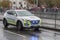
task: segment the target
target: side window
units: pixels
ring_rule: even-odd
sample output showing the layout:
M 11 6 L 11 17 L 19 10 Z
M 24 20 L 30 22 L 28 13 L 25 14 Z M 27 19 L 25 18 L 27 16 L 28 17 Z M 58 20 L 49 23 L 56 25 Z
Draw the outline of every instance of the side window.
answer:
M 14 11 L 8 11 L 7 13 L 10 15 L 15 15 L 17 13 Z
M 12 11 L 8 11 L 7 14 L 12 15 L 13 15 Z
M 12 11 L 12 13 L 15 17 L 17 15 L 15 11 Z

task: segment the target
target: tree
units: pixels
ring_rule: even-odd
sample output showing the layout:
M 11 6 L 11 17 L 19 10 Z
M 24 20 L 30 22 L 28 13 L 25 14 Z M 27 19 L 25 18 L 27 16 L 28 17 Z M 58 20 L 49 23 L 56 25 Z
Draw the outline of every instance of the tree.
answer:
M 36 0 L 27 0 L 29 3 L 34 4 L 34 1 Z
M 1 0 L 0 2 L 0 8 L 1 6 Z
M 60 7 L 60 0 L 56 0 L 56 4 L 57 2 L 56 6 L 59 7 Z
M 2 7 L 5 8 L 9 8 L 10 4 L 10 1 L 8 0 L 3 0 L 1 3 Z
M 38 6 L 46 4 L 48 7 L 52 7 L 55 6 L 60 7 L 60 0 L 38 0 Z M 29 3 L 34 4 L 35 0 L 27 0 Z

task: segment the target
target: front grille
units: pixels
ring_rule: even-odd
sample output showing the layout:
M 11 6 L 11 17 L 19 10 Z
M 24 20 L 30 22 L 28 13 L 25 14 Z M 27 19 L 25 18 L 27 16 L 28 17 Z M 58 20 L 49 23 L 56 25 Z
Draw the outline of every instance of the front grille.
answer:
M 40 21 L 38 20 L 33 20 L 32 19 L 31 24 L 39 24 Z

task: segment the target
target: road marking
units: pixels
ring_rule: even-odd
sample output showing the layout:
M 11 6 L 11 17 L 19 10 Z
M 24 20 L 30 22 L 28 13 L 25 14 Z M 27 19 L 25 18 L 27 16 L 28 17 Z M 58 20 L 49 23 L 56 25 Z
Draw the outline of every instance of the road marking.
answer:
M 5 31 L 12 34 L 22 37 L 23 37 L 23 40 L 26 40 L 26 36 L 24 36 L 20 34 L 15 33 L 7 30 L 3 30 Z

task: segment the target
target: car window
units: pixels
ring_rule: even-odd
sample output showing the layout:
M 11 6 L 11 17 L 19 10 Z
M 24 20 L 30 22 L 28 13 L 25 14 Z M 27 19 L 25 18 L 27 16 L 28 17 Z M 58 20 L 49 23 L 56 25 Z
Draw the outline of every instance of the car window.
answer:
M 13 15 L 12 11 L 8 11 L 7 14 L 12 15 Z
M 32 12 L 26 11 L 17 11 L 17 14 L 20 16 L 34 16 L 34 14 L 30 13 Z
M 14 11 L 8 11 L 7 13 L 11 15 L 15 15 L 17 13 Z

